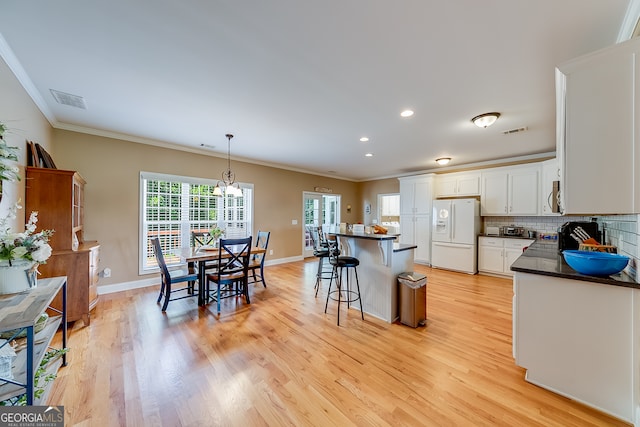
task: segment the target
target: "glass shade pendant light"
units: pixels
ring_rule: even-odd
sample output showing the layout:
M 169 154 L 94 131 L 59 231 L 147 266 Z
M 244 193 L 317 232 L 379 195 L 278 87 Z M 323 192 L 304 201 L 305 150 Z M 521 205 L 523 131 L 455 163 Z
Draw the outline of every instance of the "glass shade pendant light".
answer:
M 492 112 L 490 113 L 485 113 L 474 117 L 471 120 L 475 125 L 481 128 L 485 128 L 492 125 L 500 117 L 500 113 L 496 112 Z
M 222 174 L 222 180 L 217 182 L 216 186 L 214 187 L 213 194 L 215 196 L 221 196 L 225 195 L 238 196 L 236 197 L 242 196 L 242 191 L 239 186 L 239 184 L 235 182 L 235 173 L 231 170 L 230 163 L 230 142 L 234 135 L 230 134 L 225 134 L 228 142 L 227 168 Z

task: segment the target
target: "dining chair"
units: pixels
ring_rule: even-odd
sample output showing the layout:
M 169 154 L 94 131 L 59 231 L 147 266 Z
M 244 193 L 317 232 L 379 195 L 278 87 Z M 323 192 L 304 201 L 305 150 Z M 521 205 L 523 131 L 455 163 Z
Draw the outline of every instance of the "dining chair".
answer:
M 161 287 L 157 302 L 158 304 L 164 298 L 162 308 L 162 312 L 166 311 L 169 301 L 198 296 L 199 292 L 194 292 L 194 285 L 198 278 L 197 270 L 188 268 L 188 271 L 180 270 L 169 270 L 165 261 L 159 239 L 157 237 L 151 239 L 157 263 L 160 269 L 161 279 Z M 187 286 L 176 289 L 172 289 L 174 284 L 187 282 Z M 187 295 L 183 295 L 178 297 L 172 297 L 172 294 L 181 291 L 187 291 Z M 198 287 L 202 286 L 199 282 Z
M 198 247 L 212 244 L 214 240 L 209 232 L 203 232 L 191 231 L 191 247 Z
M 251 254 L 251 248 L 252 236 L 238 239 L 220 239 L 220 244 L 218 256 L 218 268 L 214 272 L 207 274 L 206 285 L 206 299 L 215 299 L 217 304 L 217 313 L 220 314 L 220 305 L 221 299 L 236 296 L 244 296 L 248 305 L 250 301 L 248 290 L 248 270 Z M 216 283 L 216 293 L 215 298 L 211 298 L 211 293 L 210 286 L 211 282 Z
M 249 265 L 249 270 L 252 274 L 251 279 L 253 280 L 248 283 L 255 283 L 261 281 L 264 287 L 266 288 L 266 283 L 264 279 L 264 264 L 270 236 L 270 232 L 262 231 L 258 231 L 256 238 L 256 248 L 264 249 L 266 251 L 260 254 L 254 253 L 251 257 Z M 256 276 L 256 270 L 259 270 L 259 274 Z

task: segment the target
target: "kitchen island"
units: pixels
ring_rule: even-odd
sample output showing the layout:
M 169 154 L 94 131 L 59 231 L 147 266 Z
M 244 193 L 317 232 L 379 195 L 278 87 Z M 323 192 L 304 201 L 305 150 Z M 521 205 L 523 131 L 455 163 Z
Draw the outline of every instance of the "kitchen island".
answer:
M 584 275 L 576 272 L 566 264 L 555 243 L 546 243 L 538 241 L 529 247 L 510 267 L 514 271 L 513 326 L 513 353 L 516 363 L 527 370 L 525 379 L 532 383 L 598 409 L 640 427 L 640 284 L 637 277 L 624 273 L 603 277 Z
M 363 312 L 391 323 L 398 318 L 398 298 L 397 277 L 401 272 L 413 271 L 413 265 L 415 245 L 403 244 L 395 242 L 397 234 L 371 234 L 351 232 L 330 231 L 329 233 L 338 237 L 342 251 L 342 255 L 353 256 L 359 259 L 358 273 L 362 302 Z

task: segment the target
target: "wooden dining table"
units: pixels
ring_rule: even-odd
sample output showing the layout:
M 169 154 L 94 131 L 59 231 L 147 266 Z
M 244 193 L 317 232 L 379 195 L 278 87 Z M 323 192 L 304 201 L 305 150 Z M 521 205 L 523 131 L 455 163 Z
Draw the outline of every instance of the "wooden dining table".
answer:
M 220 251 L 218 248 L 204 247 L 187 247 L 178 249 L 173 252 L 177 255 L 188 265 L 189 269 L 193 268 L 196 262 L 198 265 L 198 279 L 199 283 L 198 290 L 198 305 L 202 306 L 207 303 L 205 292 L 206 278 L 206 271 L 207 267 L 211 268 L 211 265 L 207 266 L 207 261 L 213 261 L 218 259 Z M 263 248 L 255 247 L 251 247 L 251 255 L 258 254 L 263 254 L 267 251 Z M 223 257 L 229 257 L 228 253 L 223 255 Z

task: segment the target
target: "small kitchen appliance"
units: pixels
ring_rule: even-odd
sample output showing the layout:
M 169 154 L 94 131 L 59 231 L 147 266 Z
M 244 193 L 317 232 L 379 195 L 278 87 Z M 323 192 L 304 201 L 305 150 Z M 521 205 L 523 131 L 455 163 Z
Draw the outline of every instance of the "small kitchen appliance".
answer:
M 489 226 L 485 227 L 485 235 L 488 236 L 499 236 L 500 234 L 500 227 L 496 226 Z
M 582 242 L 588 238 L 592 238 L 601 243 L 601 237 L 597 222 L 579 221 L 565 222 L 558 230 L 558 249 L 561 253 L 564 250 L 577 250 Z
M 502 228 L 502 236 L 520 237 L 524 235 L 525 231 L 523 227 L 507 226 L 506 226 Z

